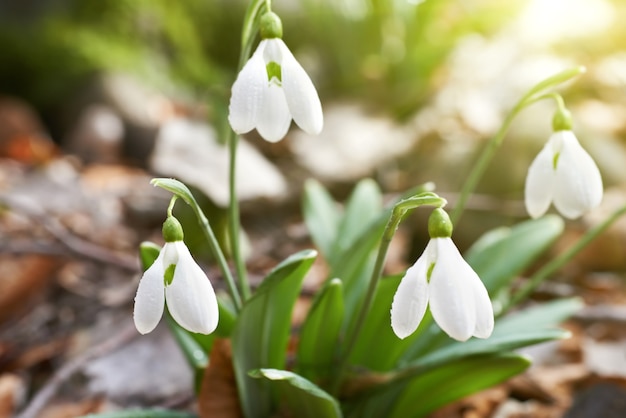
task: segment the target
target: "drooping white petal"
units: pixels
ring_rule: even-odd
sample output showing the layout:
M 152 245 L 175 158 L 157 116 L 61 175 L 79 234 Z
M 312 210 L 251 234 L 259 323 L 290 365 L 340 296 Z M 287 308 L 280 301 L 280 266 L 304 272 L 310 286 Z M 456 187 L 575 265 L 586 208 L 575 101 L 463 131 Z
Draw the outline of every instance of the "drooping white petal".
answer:
M 264 139 L 270 142 L 276 142 L 282 139 L 286 134 L 289 128 L 291 121 L 291 117 L 283 90 L 275 82 L 271 82 L 264 88 L 262 104 L 258 114 L 257 126 L 257 130 Z
M 159 322 L 163 313 L 165 301 L 164 268 L 163 261 L 164 255 L 164 251 L 162 250 L 153 264 L 144 273 L 140 281 L 136 295 L 135 300 L 133 317 L 135 325 L 139 333 L 144 334 L 151 332 Z
M 560 131 L 553 135 L 561 135 L 562 145 L 556 171 L 556 178 L 554 194 L 554 205 L 563 216 L 572 219 L 576 218 L 600 204 L 603 193 L 602 179 L 598 168 L 591 156 L 585 151 L 571 131 Z
M 429 263 L 427 251 L 425 251 L 418 259 L 414 265 L 407 270 L 399 285 L 394 297 L 391 309 L 391 325 L 394 332 L 399 338 L 403 339 L 415 332 L 423 318 L 428 304 L 428 294 L 427 271 L 430 263 Z
M 282 76 L 282 85 L 289 108 L 292 116 L 297 125 L 306 132 L 310 134 L 319 134 L 323 128 L 323 114 L 320 100 L 316 90 L 311 80 L 306 72 L 296 59 L 282 40 L 276 39 L 282 52 L 281 72 Z
M 245 65 L 238 75 L 232 88 L 232 92 L 229 107 L 229 122 L 233 130 L 239 134 L 247 133 L 256 127 L 263 100 L 263 93 L 268 83 L 266 67 L 263 57 L 263 53 L 265 46 L 265 41 L 261 41 L 255 52 Z
M 456 340 L 465 341 L 473 335 L 476 327 L 476 308 L 472 287 L 467 278 L 475 273 L 462 257 L 450 238 L 434 238 L 430 240 L 435 244 L 436 256 L 436 262 L 431 274 L 429 285 L 430 308 L 434 319 L 443 331 Z
M 526 179 L 525 186 L 525 204 L 527 211 L 532 218 L 537 218 L 543 215 L 548 209 L 552 201 L 554 192 L 555 174 L 553 166 L 554 148 L 552 142 L 547 143 L 530 165 Z
M 467 272 L 466 279 L 472 290 L 476 312 L 476 325 L 473 334 L 473 336 L 480 338 L 487 338 L 492 334 L 494 326 L 494 320 L 493 307 L 487 291 L 483 283 L 478 276 L 468 264 L 467 266 L 471 272 Z
M 184 243 L 180 241 L 174 243 L 178 251 L 179 261 L 176 267 L 172 283 L 166 287 L 165 293 L 169 311 L 176 322 L 184 328 L 192 332 L 206 334 L 212 333 L 216 329 L 218 322 L 218 306 L 216 296 L 210 281 L 200 267 L 196 264 Z

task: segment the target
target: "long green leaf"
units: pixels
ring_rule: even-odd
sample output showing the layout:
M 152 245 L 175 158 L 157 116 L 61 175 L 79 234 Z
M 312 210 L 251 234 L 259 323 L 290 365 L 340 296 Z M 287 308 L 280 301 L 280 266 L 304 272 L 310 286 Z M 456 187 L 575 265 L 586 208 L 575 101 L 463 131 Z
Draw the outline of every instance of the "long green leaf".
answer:
M 339 418 L 343 416 L 337 400 L 310 381 L 290 371 L 273 369 L 260 369 L 251 372 L 250 375 L 256 378 L 263 378 L 267 380 L 272 388 L 276 391 L 278 397 L 286 407 L 286 411 L 290 413 L 290 416 L 295 416 L 303 418 Z
M 312 381 L 324 380 L 332 370 L 344 315 L 343 292 L 341 279 L 333 279 L 328 282 L 320 292 L 310 309 L 306 319 L 301 328 L 297 354 L 297 369 L 302 376 Z
M 338 204 L 321 184 L 315 180 L 310 179 L 305 182 L 303 193 L 303 216 L 314 243 L 320 251 L 325 259 L 329 261 L 333 259 L 334 244 L 337 236 L 341 215 Z
M 232 335 L 233 360 L 241 405 L 246 417 L 250 418 L 270 416 L 272 401 L 270 389 L 265 381 L 255 380 L 248 376 L 249 371 L 261 368 L 285 369 L 286 353 L 291 323 L 291 312 L 299 293 L 302 281 L 317 255 L 314 250 L 305 250 L 289 257 L 270 272 L 256 292 L 244 305 L 235 324 Z
M 391 418 L 422 417 L 451 402 L 502 382 L 526 370 L 530 365 L 530 359 L 514 354 L 497 354 L 490 356 L 481 356 L 461 359 L 454 363 L 444 365 L 421 375 L 408 384 L 402 394 L 395 402 L 391 411 L 388 416 Z M 414 401 L 419 398 L 419 402 Z
M 397 380 L 383 385 L 377 390 L 365 393 L 358 398 L 347 403 L 347 416 L 355 418 L 377 418 L 381 416 L 395 418 L 414 418 L 424 417 L 438 408 L 463 397 L 494 385 L 522 372 L 530 365 L 530 361 L 525 357 L 506 352 L 487 355 L 473 356 L 454 360 L 406 379 Z
M 410 336 L 403 340 L 397 337 L 392 330 L 390 320 L 390 309 L 393 298 L 402 277 L 399 275 L 381 280 L 372 306 L 367 316 L 350 358 L 350 363 L 356 366 L 365 367 L 370 370 L 381 372 L 390 370 L 396 366 L 403 352 L 417 341 L 424 338 L 431 322 L 431 316 L 429 310 L 416 331 Z M 376 346 L 376 350 L 371 349 Z
M 497 326 L 494 330 L 494 335 L 505 334 L 512 334 L 517 332 L 534 330 L 555 327 L 563 321 L 581 309 L 584 305 L 581 299 L 577 298 L 568 298 L 570 299 L 557 300 L 545 303 L 513 313 L 502 318 L 497 321 Z
M 364 179 L 357 184 L 352 193 L 346 205 L 345 211 L 338 228 L 338 232 L 334 250 L 337 252 L 344 252 L 352 247 L 355 242 L 365 231 L 372 222 L 382 213 L 383 209 L 382 194 L 376 182 L 370 179 Z
M 522 222 L 510 228 L 503 228 L 490 231 L 476 242 L 465 255 L 467 261 L 480 276 L 491 296 L 495 295 L 542 254 L 562 233 L 564 226 L 563 220 L 555 215 L 549 215 L 541 218 Z

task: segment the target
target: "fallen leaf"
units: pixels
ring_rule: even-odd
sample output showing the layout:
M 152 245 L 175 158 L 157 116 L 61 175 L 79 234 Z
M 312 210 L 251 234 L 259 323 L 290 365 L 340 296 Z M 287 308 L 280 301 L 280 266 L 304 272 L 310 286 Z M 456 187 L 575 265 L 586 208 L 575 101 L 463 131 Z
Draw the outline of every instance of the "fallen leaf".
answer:
M 202 418 L 220 417 L 221 418 L 237 418 L 242 417 L 237 391 L 236 381 L 232 364 L 232 352 L 230 344 L 230 340 L 222 339 L 215 339 L 211 352 L 209 365 L 205 371 L 200 391 L 198 396 L 200 416 Z

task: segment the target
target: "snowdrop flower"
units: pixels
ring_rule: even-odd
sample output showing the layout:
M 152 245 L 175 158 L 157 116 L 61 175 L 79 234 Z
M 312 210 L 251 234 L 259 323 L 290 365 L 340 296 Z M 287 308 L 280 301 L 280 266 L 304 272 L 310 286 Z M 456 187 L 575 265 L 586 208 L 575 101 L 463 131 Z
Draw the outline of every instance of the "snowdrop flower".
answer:
M 391 323 L 394 334 L 403 339 L 415 332 L 423 318 L 429 303 L 433 318 L 443 331 L 456 340 L 465 341 L 472 337 L 487 338 L 491 335 L 494 325 L 493 309 L 487 290 L 478 276 L 462 257 L 451 239 L 452 225 L 446 212 L 439 208 L 434 210 L 429 219 L 429 233 L 431 238 L 424 251 L 413 266 L 408 269 L 399 286 L 394 297 L 391 310 Z
M 533 219 L 542 216 L 552 203 L 564 217 L 572 219 L 580 217 L 582 214 L 599 205 L 602 199 L 603 191 L 602 179 L 598 168 L 591 156 L 584 150 L 571 130 L 567 129 L 554 132 L 544 147 L 533 161 L 529 168 L 525 184 L 525 203 L 527 211 Z
M 154 263 L 145 272 L 141 278 L 135 299 L 134 312 L 134 321 L 137 329 L 142 335 L 151 332 L 161 319 L 166 301 L 170 314 L 178 324 L 189 331 L 197 333 L 208 334 L 216 329 L 218 322 L 218 305 L 215 293 L 211 284 L 205 273 L 195 262 L 183 241 L 183 234 L 181 225 L 174 217 L 169 216 L 163 225 L 163 235 L 166 242 Z
M 233 87 L 229 108 L 229 121 L 232 128 L 237 134 L 244 134 L 256 128 L 259 134 L 268 142 L 277 142 L 285 136 L 289 128 L 292 118 L 300 128 L 311 134 L 319 134 L 323 127 L 323 115 L 320 101 L 313 83 L 282 40 L 282 28 L 278 16 L 270 12 L 263 16 L 261 23 L 261 35 L 263 39 L 252 56 L 238 75 Z

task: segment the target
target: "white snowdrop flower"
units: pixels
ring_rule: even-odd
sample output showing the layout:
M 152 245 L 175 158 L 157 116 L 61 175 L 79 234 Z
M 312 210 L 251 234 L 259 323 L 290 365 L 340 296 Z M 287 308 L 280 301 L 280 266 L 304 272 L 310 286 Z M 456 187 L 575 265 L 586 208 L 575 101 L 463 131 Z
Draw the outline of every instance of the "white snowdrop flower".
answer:
M 591 156 L 584 150 L 571 130 L 559 130 L 553 134 L 529 167 L 525 185 L 525 203 L 527 211 L 532 218 L 537 218 L 544 214 L 552 203 L 564 217 L 574 219 L 600 204 L 603 194 L 603 185 L 601 176 L 598 168 Z
M 233 87 L 229 108 L 229 121 L 232 128 L 237 134 L 244 134 L 256 128 L 259 134 L 268 142 L 277 142 L 285 136 L 289 128 L 292 118 L 301 129 L 311 134 L 319 134 L 323 127 L 323 117 L 321 104 L 316 90 L 310 78 L 282 40 L 282 27 L 275 20 L 270 23 L 278 26 L 264 32 L 263 21 L 261 23 L 262 40 L 254 53 L 238 75 Z M 266 20 L 279 19 L 274 13 L 268 13 L 264 17 L 270 17 Z
M 207 276 L 194 260 L 182 239 L 182 229 L 176 219 L 170 216 L 166 221 L 163 228 L 164 236 L 166 242 L 155 261 L 144 273 L 140 281 L 135 299 L 134 312 L 134 321 L 137 329 L 142 335 L 151 332 L 161 319 L 166 301 L 170 314 L 179 325 L 191 332 L 206 334 L 212 333 L 216 329 L 218 322 L 218 305 L 215 293 Z
M 393 331 L 398 337 L 403 339 L 412 334 L 418 327 L 423 318 L 429 304 L 433 318 L 443 331 L 456 340 L 465 341 L 471 337 L 488 338 L 492 333 L 494 326 L 493 308 L 486 288 L 478 276 L 462 257 L 451 238 L 452 227 L 448 216 L 443 209 L 435 209 L 429 220 L 429 231 L 431 238 L 423 253 L 412 267 L 408 269 L 399 286 L 394 297 L 391 310 L 391 323 Z

